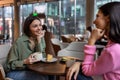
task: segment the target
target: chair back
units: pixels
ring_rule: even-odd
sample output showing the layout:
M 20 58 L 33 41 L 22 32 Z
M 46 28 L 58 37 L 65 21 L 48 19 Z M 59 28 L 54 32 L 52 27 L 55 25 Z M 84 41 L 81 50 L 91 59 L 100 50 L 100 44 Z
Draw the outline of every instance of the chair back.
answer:
M 65 48 L 59 51 L 58 54 L 59 57 L 65 57 L 63 56 L 69 57 L 73 57 L 74 58 L 83 60 L 84 58 L 84 45 L 88 42 L 73 42 L 71 43 Z
M 67 47 L 70 43 L 65 42 L 61 42 L 60 44 L 60 48 L 63 49 Z
M 85 44 L 87 43 L 85 42 L 72 42 L 72 44 L 71 42 L 67 48 L 66 46 L 66 50 L 70 51 L 74 51 L 83 52 L 85 50 L 83 49 Z
M 6 44 L 8 43 L 1 45 L 0 46 L 0 65 L 1 63 L 4 67 L 4 65 L 6 61 L 7 56 L 11 47 L 11 44 Z
M 55 38 L 52 38 L 51 40 L 53 44 L 58 45 L 60 45 L 60 43 L 59 39 Z
M 0 80 L 5 80 L 5 73 L 2 65 L 0 63 Z
M 54 51 L 56 56 L 57 56 L 58 51 L 61 50 L 60 45 L 60 41 L 58 39 L 54 38 L 51 39 L 51 40 Z
M 0 80 L 12 80 L 14 79 L 4 76 L 6 75 L 4 69 L 2 65 L 0 63 Z

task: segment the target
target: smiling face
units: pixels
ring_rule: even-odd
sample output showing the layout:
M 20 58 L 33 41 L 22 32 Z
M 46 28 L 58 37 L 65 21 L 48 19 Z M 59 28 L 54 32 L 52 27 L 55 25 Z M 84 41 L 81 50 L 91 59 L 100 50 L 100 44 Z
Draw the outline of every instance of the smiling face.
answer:
M 33 21 L 30 25 L 31 36 L 34 37 L 36 37 L 40 35 L 42 30 L 42 25 L 40 21 L 36 19 L 34 20 Z
M 109 29 L 109 16 L 104 16 L 103 13 L 99 10 L 96 16 L 96 18 L 93 23 L 95 24 L 96 28 L 100 29 L 105 30 L 106 33 L 104 34 L 107 34 Z

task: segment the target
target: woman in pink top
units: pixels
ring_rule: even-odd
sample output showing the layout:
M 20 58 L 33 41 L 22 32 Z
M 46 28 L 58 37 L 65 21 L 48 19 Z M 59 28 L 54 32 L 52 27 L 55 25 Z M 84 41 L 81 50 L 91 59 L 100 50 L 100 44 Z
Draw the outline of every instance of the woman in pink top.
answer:
M 87 76 L 99 75 L 103 75 L 103 79 L 106 80 L 120 80 L 120 9 L 120 2 L 110 2 L 100 7 L 95 19 L 94 23 L 96 26 L 96 27 L 92 32 L 87 45 L 85 45 L 84 50 L 85 55 L 84 60 L 81 64 L 81 62 L 75 62 L 75 64 L 70 67 L 67 74 L 67 80 L 71 80 L 72 75 L 74 74 L 73 78 L 75 79 L 73 80 L 80 80 L 78 79 L 79 75 L 80 65 L 82 66 L 82 72 Z M 103 36 L 107 36 L 108 40 L 108 44 L 106 46 L 103 50 L 101 54 L 98 59 L 94 61 L 94 56 L 96 52 L 96 49 L 95 42 Z

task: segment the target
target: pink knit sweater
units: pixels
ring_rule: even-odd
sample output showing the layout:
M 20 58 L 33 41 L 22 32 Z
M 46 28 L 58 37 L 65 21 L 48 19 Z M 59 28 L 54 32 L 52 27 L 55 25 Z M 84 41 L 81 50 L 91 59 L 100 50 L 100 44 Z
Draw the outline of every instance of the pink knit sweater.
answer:
M 85 55 L 84 62 L 82 64 L 82 69 L 84 74 L 89 76 L 98 75 L 103 75 L 103 79 L 106 80 L 120 80 L 120 44 L 116 43 L 109 42 L 105 48 L 103 50 L 101 54 L 98 59 L 94 61 L 94 55 L 96 52 L 96 46 L 85 45 L 84 50 Z

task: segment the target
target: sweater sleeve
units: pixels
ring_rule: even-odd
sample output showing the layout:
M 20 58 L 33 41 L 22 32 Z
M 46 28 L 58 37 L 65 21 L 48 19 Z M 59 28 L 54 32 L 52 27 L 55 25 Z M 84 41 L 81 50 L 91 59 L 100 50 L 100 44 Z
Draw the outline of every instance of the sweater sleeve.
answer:
M 85 58 L 83 63 L 82 64 L 82 70 L 84 74 L 89 76 L 96 75 L 104 74 L 105 73 L 112 70 L 113 68 L 113 59 L 109 52 L 107 50 L 103 50 L 102 53 L 96 61 L 94 61 L 94 57 L 95 51 L 96 50 L 95 46 L 93 46 L 85 45 L 84 52 L 85 54 Z
M 9 70 L 13 69 L 11 70 L 20 69 L 24 69 L 25 67 L 24 63 L 23 65 L 23 60 L 19 60 L 18 57 L 19 57 L 17 48 L 18 48 L 16 45 L 16 43 L 10 50 L 8 55 L 7 62 L 7 69 Z

